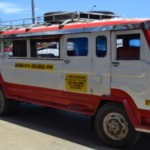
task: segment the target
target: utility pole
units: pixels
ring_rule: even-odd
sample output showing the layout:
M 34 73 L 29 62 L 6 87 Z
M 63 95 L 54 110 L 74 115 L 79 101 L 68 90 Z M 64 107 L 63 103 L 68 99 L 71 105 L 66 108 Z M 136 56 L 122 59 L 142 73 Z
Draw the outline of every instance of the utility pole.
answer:
M 35 9 L 34 0 L 31 0 L 32 12 L 32 22 L 34 25 L 35 21 Z

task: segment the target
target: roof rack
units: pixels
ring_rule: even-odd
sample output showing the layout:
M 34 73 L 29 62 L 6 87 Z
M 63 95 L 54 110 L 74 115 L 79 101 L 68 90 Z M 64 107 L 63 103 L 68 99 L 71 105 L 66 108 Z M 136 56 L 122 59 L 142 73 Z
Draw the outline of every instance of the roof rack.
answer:
M 30 18 L 22 19 L 7 21 L 1 21 L 0 24 L 0 32 L 1 32 L 12 29 L 12 30 L 15 29 L 19 29 L 24 28 L 28 30 L 29 29 L 33 27 L 38 26 L 44 25 L 43 16 L 41 17 Z M 33 20 L 35 20 L 35 23 L 33 23 Z
M 29 30 L 34 27 L 46 25 L 59 24 L 57 25 L 63 26 L 66 24 L 74 22 L 89 22 L 94 20 L 98 20 L 114 18 L 119 17 L 113 13 L 108 11 L 98 11 L 80 12 L 70 12 L 59 11 L 55 12 L 48 12 L 44 14 L 44 16 L 37 17 L 33 18 L 22 19 L 10 21 L 1 21 L 0 24 L 0 33 L 4 32 L 4 31 L 12 29 L 12 30 L 15 29 L 26 28 L 24 29 Z

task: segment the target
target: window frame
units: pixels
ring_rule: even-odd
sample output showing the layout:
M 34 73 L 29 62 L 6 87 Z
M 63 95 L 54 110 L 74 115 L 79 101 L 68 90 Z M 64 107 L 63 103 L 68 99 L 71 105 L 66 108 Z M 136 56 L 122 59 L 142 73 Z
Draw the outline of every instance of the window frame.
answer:
M 1 41 L 1 42 L 3 46 L 2 53 L 2 58 L 9 59 L 7 58 L 12 59 L 16 59 L 14 58 L 19 59 L 27 59 L 28 58 L 27 49 L 27 38 L 13 38 L 15 39 L 10 38 L 6 39 L 6 38 Z M 16 56 L 13 55 L 14 47 L 14 42 L 18 42 L 21 41 L 25 42 L 25 47 L 26 45 L 24 52 L 25 50 L 25 56 L 23 55 L 24 56 L 18 55 L 19 56 L 15 55 Z M 11 41 L 12 45 L 13 43 L 12 52 L 12 56 L 7 53 L 9 52 L 5 52 L 5 47 L 6 49 L 5 44 L 6 41 Z M 16 48 L 16 52 L 22 54 L 19 52 L 23 49 L 21 48 Z
M 75 57 L 73 58 L 78 57 L 87 57 L 89 53 L 89 38 L 85 36 L 77 36 L 73 37 L 68 37 L 66 41 L 66 51 L 67 57 Z M 69 41 L 68 43 L 69 39 L 71 41 L 73 39 L 86 39 L 86 43 L 85 43 L 87 47 L 86 51 L 84 52 L 86 52 L 85 55 L 73 55 L 67 53 L 75 50 L 70 50 L 68 49 L 68 45 Z M 78 51 L 79 51 L 79 50 L 78 49 Z
M 14 41 L 21 41 L 25 40 L 26 42 L 26 54 L 25 58 L 24 56 L 20 57 L 22 56 L 11 56 L 5 55 L 4 48 L 3 48 L 1 53 L 0 54 L 1 57 L 5 59 L 24 59 L 39 60 L 62 60 L 61 57 L 61 36 L 59 35 L 48 36 L 46 35 L 47 36 L 42 35 L 42 36 L 27 37 L 11 38 L 6 38 L 2 40 L 1 39 L 1 44 L 4 45 L 4 42 L 8 40 L 9 40 L 13 42 Z M 56 41 L 57 40 L 59 44 L 59 56 L 55 58 L 56 57 L 52 58 L 54 57 L 41 57 L 43 58 L 39 57 L 41 58 L 37 57 L 32 57 L 31 54 L 32 50 L 31 45 L 31 40 L 37 40 L 35 39 L 40 40 L 47 40 L 54 41 L 54 40 Z
M 140 55 L 141 45 L 141 33 L 139 32 L 133 32 L 129 33 L 128 32 L 124 33 L 120 33 L 116 34 L 115 40 L 116 44 L 115 42 L 116 46 L 116 60 L 123 61 L 135 61 L 140 60 L 141 54 Z M 134 40 L 132 39 L 137 39 L 135 40 L 139 39 L 139 46 L 131 46 L 130 44 L 130 40 Z M 118 46 L 117 48 L 117 43 L 118 45 L 117 41 L 118 39 L 121 40 L 122 38 L 122 42 L 121 46 Z
M 99 58 L 103 58 L 107 56 L 108 48 L 107 49 L 107 44 L 108 40 L 107 42 L 107 36 L 103 35 L 100 35 L 96 37 L 96 56 Z M 106 50 L 105 54 L 99 55 L 98 57 L 98 55 L 97 51 L 98 53 L 97 42 L 98 44 L 97 39 L 101 37 L 104 37 L 105 39 L 105 50 L 106 48 L 105 52 Z M 104 52 L 103 50 L 102 52 Z
M 49 59 L 47 60 L 52 59 L 60 59 L 61 53 L 61 52 L 60 48 L 61 50 L 60 45 L 60 38 L 59 37 L 55 38 L 57 37 L 51 38 L 50 38 L 46 36 L 45 38 L 40 37 L 42 38 L 39 37 L 35 38 L 37 37 L 31 38 L 30 39 L 30 45 L 29 43 L 30 47 L 30 58 L 33 59 L 42 59 L 46 60 Z M 32 41 L 34 45 L 35 44 L 39 42 L 43 42 L 41 43 L 48 42 L 58 42 L 59 46 L 58 47 L 58 56 L 50 57 L 43 57 L 45 56 L 41 57 L 37 55 L 39 54 L 36 53 L 37 57 L 36 55 L 35 57 L 34 54 L 32 56 L 32 52 L 34 52 L 33 50 L 32 43 Z M 38 52 L 37 51 L 36 47 L 35 46 L 35 52 Z

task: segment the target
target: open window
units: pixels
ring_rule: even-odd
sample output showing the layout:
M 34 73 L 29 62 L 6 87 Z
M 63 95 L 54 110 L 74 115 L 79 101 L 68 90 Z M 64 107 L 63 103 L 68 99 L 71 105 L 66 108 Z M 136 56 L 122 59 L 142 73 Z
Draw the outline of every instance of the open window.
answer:
M 4 51 L 3 55 L 6 57 L 27 57 L 27 47 L 26 40 L 16 40 L 18 39 L 13 40 L 11 39 L 7 39 L 9 40 L 5 40 L 3 44 L 4 46 Z
M 13 57 L 27 57 L 27 47 L 26 40 L 16 40 L 14 41 L 13 42 L 13 53 L 12 51 Z
M 34 38 L 36 39 L 31 39 L 31 57 L 42 58 L 59 58 L 60 56 L 59 39 L 47 39 L 49 38 L 42 39 Z
M 139 60 L 140 58 L 140 34 L 129 34 L 125 35 L 117 35 L 116 43 L 117 51 L 117 60 Z

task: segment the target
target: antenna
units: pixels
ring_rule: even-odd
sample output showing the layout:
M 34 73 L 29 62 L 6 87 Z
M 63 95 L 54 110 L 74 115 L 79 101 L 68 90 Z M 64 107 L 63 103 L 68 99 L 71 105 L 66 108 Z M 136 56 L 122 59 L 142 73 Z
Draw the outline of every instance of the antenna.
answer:
M 91 13 L 94 9 L 95 7 L 96 9 L 96 5 L 93 5 L 92 10 L 91 8 Z

